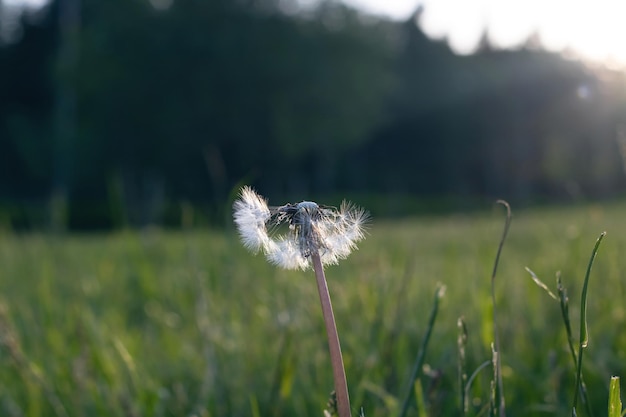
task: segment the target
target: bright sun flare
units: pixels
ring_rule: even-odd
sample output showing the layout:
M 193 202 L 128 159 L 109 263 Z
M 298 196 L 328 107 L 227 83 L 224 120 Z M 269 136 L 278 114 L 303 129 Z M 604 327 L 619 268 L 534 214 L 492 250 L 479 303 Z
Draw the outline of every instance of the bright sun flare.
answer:
M 626 68 L 626 2 L 603 0 L 586 5 L 579 1 L 571 3 L 560 1 L 558 7 L 548 9 L 540 29 L 542 39 L 548 48 L 557 50 L 565 48 L 569 48 L 583 58 L 617 67 Z

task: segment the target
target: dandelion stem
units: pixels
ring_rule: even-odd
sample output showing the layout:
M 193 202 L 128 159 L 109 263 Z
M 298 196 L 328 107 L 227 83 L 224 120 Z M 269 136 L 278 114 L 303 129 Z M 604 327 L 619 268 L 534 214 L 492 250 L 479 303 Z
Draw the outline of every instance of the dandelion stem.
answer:
M 337 401 L 337 408 L 339 417 L 350 417 L 351 415 L 347 383 L 338 334 L 333 313 L 331 301 L 323 268 L 319 253 L 316 249 L 310 254 L 316 278 L 322 309 L 328 340 L 334 379 L 335 390 Z

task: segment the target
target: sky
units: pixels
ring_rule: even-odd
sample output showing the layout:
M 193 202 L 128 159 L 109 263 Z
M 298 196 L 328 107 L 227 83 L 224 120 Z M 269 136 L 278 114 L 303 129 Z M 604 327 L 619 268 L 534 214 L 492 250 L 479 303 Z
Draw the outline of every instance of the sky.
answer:
M 421 5 L 424 9 L 418 23 L 429 36 L 436 38 L 446 38 L 454 51 L 460 54 L 472 53 L 486 28 L 493 46 L 507 48 L 519 46 L 534 32 L 538 34 L 544 48 L 554 51 L 569 50 L 583 58 L 615 68 L 626 69 L 626 0 L 498 0 L 341 0 L 371 14 L 378 14 L 399 20 L 406 20 Z M 36 5 L 43 3 L 47 0 L 2 0 L 6 3 L 26 3 Z M 303 3 L 311 4 L 318 0 L 299 0 Z
M 380 14 L 396 19 L 407 19 L 421 4 L 424 9 L 419 22 L 420 27 L 431 37 L 446 38 L 456 53 L 465 54 L 472 52 L 486 29 L 493 44 L 498 47 L 508 48 L 520 45 L 534 32 L 538 33 L 542 43 L 547 49 L 555 51 L 571 50 L 580 57 L 613 67 L 626 68 L 626 0 L 596 0 L 592 1 L 574 0 L 343 0 L 344 2 L 371 13 Z

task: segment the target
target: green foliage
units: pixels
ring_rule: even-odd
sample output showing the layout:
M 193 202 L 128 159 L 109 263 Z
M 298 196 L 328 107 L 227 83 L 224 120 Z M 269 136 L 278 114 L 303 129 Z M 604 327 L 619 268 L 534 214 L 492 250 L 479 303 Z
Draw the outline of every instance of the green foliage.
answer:
M 307 273 L 279 270 L 246 252 L 233 233 L 210 230 L 183 232 L 150 231 L 124 234 L 60 236 L 0 234 L 0 290 L 3 306 L 0 323 L 0 414 L 17 415 L 75 415 L 251 415 L 272 416 L 321 415 L 333 382 L 314 280 Z M 422 369 L 420 407 L 432 415 L 458 415 L 457 317 L 465 316 L 464 336 L 467 415 L 478 415 L 489 404 L 491 375 L 482 366 L 491 356 L 490 345 L 479 336 L 484 329 L 491 334 L 489 278 L 493 264 L 493 251 L 503 225 L 499 213 L 374 223 L 361 248 L 341 265 L 329 268 L 329 285 L 341 339 L 352 403 L 369 417 L 386 416 L 396 411 L 416 356 L 425 339 L 433 293 L 441 281 L 447 286 L 446 297 L 441 300 Z M 590 344 L 585 355 L 585 376 L 590 404 L 596 415 L 605 413 L 608 395 L 606 383 L 610 375 L 623 374 L 626 315 L 620 300 L 623 295 L 624 204 L 517 212 L 499 268 L 496 292 L 501 343 L 502 376 L 510 415 L 528 415 L 548 410 L 560 414 L 569 413 L 575 374 L 558 310 L 527 278 L 524 265 L 531 265 L 541 276 L 559 269 L 571 294 L 581 292 L 590 243 L 600 229 L 612 234 L 593 270 L 601 279 L 589 281 L 587 313 L 590 324 Z M 568 306 L 574 322 L 580 317 L 579 305 Z M 407 415 L 415 415 L 414 404 Z

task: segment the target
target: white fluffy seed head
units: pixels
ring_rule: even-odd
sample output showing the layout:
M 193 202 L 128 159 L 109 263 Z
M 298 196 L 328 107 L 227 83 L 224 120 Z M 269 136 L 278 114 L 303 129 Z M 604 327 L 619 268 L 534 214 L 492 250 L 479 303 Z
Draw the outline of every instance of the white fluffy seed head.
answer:
M 341 205 L 340 209 L 321 207 L 314 202 L 306 201 L 296 204 L 289 204 L 272 210 L 268 208 L 266 201 L 249 187 L 244 187 L 240 194 L 240 199 L 234 203 L 234 219 L 245 247 L 255 252 L 262 249 L 269 261 L 278 266 L 288 269 L 307 269 L 311 267 L 311 252 L 318 251 L 323 265 L 334 264 L 348 256 L 356 247 L 356 242 L 364 238 L 364 227 L 368 220 L 368 214 L 363 210 L 345 202 Z M 282 222 L 289 223 L 289 232 L 285 235 L 273 237 L 268 232 L 268 226 L 272 227 Z
M 266 257 L 271 263 L 285 269 L 297 269 L 306 270 L 311 266 L 310 257 L 304 257 L 301 253 L 296 241 L 285 237 L 281 237 L 276 240 L 272 240 L 266 249 Z
M 332 233 L 328 233 L 325 239 L 325 246 L 333 256 L 329 256 L 328 263 L 337 263 L 339 259 L 345 259 L 356 247 L 356 243 L 365 237 L 364 230 L 365 225 L 368 219 L 368 214 L 363 210 L 355 207 L 348 203 L 344 202 L 341 206 L 334 223 L 335 229 Z
M 251 188 L 246 186 L 242 188 L 240 195 L 240 199 L 236 201 L 233 206 L 234 212 L 234 220 L 242 240 L 244 246 L 254 252 L 256 252 L 267 245 L 269 238 L 266 227 L 266 223 L 272 216 L 265 200 L 261 197 Z

